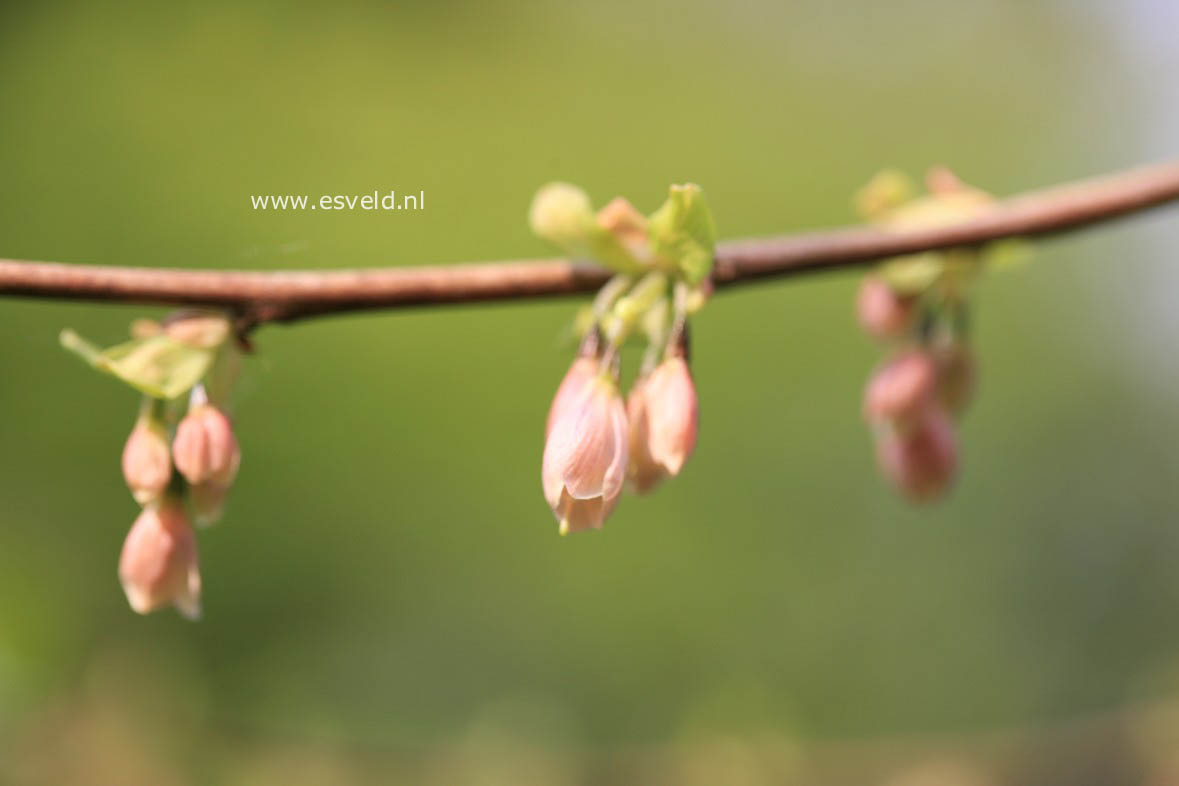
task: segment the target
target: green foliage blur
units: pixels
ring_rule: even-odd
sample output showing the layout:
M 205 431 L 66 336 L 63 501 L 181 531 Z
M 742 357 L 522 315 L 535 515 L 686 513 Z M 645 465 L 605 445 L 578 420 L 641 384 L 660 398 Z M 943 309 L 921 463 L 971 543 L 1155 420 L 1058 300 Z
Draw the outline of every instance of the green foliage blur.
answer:
M 1179 228 L 1173 209 L 1039 246 L 1033 264 L 988 278 L 979 288 L 975 327 L 982 375 L 980 396 L 963 424 L 965 470 L 953 498 L 929 509 L 909 509 L 877 478 L 858 400 L 878 351 L 853 324 L 854 273 L 744 287 L 718 296 L 694 323 L 694 367 L 703 411 L 699 447 L 682 476 L 647 498 L 626 498 L 602 532 L 561 538 L 539 488 L 543 417 L 571 353 L 560 341 L 577 301 L 373 313 L 263 329 L 234 403 L 243 467 L 224 522 L 200 535 L 206 618 L 191 625 L 169 611 L 141 619 L 127 608 L 115 574 L 119 548 L 137 509 L 121 480 L 118 455 L 136 414 L 137 395 L 57 347 L 61 327 L 113 345 L 148 307 L 0 300 L 0 783 L 109 784 L 406 783 L 471 784 L 1136 784 L 1174 765 L 1179 684 L 1179 365 L 1175 358 Z M 210 3 L 6 4 L 0 14 L 0 258 L 259 270 L 442 263 L 551 255 L 524 220 L 535 188 L 556 178 L 584 186 L 598 205 L 621 193 L 649 213 L 675 182 L 704 186 L 722 239 L 850 223 L 852 193 L 885 165 L 916 173 L 939 162 L 998 195 L 1176 154 L 1179 18 L 1169 4 L 1080 2 L 605 2 Z M 255 211 L 250 195 L 389 191 L 425 192 L 425 211 Z

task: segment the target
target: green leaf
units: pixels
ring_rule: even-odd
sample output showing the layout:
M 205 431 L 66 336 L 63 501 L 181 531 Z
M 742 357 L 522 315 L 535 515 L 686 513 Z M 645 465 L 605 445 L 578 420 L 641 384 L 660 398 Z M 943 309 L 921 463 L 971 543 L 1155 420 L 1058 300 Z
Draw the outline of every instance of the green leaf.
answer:
M 173 399 L 185 394 L 208 373 L 216 354 L 212 349 L 194 347 L 162 335 L 136 339 L 101 350 L 72 331 L 64 330 L 59 338 L 62 346 L 78 355 L 90 365 L 98 370 L 116 377 L 137 390 L 158 399 Z
M 693 286 L 704 280 L 710 273 L 713 265 L 716 234 L 712 213 L 699 186 L 692 184 L 670 186 L 668 200 L 650 217 L 649 224 L 652 248 L 658 257 L 671 263 L 681 278 Z

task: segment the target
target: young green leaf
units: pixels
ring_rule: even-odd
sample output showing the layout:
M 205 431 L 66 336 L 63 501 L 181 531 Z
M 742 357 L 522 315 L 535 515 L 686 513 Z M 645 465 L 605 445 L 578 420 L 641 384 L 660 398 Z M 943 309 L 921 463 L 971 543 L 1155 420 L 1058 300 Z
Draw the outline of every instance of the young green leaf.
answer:
M 177 341 L 165 335 L 158 335 L 136 339 L 102 350 L 70 330 L 64 330 L 59 338 L 62 346 L 78 355 L 92 367 L 116 377 L 137 390 L 155 398 L 164 399 L 175 399 L 187 392 L 208 373 L 216 354 L 212 349 L 194 347 Z
M 713 265 L 716 234 L 712 213 L 699 186 L 692 184 L 670 186 L 668 200 L 650 217 L 649 226 L 652 248 L 657 256 L 671 263 L 681 278 L 692 285 L 702 282 L 710 273 Z

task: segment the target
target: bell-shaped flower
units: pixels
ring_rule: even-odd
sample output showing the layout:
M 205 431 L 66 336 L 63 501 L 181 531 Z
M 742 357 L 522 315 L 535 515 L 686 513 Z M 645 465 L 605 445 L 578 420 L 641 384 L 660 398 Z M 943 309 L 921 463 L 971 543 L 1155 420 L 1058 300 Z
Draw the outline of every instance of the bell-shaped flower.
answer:
M 915 502 L 931 501 L 942 495 L 952 484 L 959 462 L 957 441 L 950 418 L 939 404 L 930 404 L 906 430 L 887 428 L 878 435 L 876 455 L 878 464 L 885 477 L 908 498 Z
M 875 370 L 865 391 L 863 408 L 866 419 L 873 423 L 889 422 L 902 428 L 924 411 L 934 396 L 937 379 L 936 366 L 929 354 L 921 350 L 916 349 L 903 352 Z
M 542 462 L 542 483 L 545 496 L 559 523 L 561 533 L 599 528 L 618 503 L 626 473 L 628 446 L 626 411 L 616 381 L 597 371 L 588 380 L 577 383 L 554 401 Z
M 124 446 L 121 463 L 125 481 L 136 501 L 142 505 L 160 497 L 168 486 L 172 471 L 172 461 L 167 432 L 164 424 L 150 414 L 145 412 L 137 421 Z
M 905 333 L 914 323 L 917 309 L 917 298 L 901 296 L 882 278 L 873 275 L 865 278 L 860 285 L 856 299 L 856 312 L 859 323 L 867 334 L 878 339 L 895 338 Z
M 190 619 L 200 617 L 200 583 L 195 536 L 181 502 L 173 497 L 166 497 L 144 509 L 136 520 L 126 538 L 119 562 L 119 576 L 131 608 L 137 613 L 145 614 L 168 605 L 174 605 L 182 615 Z
M 666 477 L 678 475 L 696 443 L 698 426 L 698 398 L 688 365 L 684 357 L 674 356 L 664 360 L 648 375 L 638 380 L 632 388 L 627 403 L 630 455 L 629 476 L 636 490 L 641 493 L 648 491 Z
M 210 403 L 195 403 L 178 425 L 172 449 L 176 467 L 189 483 L 195 486 L 210 482 L 227 489 L 236 476 L 240 463 L 240 450 L 230 422 L 227 416 Z

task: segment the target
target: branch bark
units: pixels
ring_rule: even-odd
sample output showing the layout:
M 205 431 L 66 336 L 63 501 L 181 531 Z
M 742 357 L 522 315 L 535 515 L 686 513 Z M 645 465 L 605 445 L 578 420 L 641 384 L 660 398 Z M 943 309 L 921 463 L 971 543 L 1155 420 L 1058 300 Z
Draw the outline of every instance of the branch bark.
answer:
M 598 265 L 561 259 L 351 270 L 284 272 L 213 271 L 102 266 L 0 259 L 0 296 L 217 307 L 233 311 L 244 331 L 268 322 L 289 322 L 322 315 L 363 310 L 550 297 L 590 292 L 601 286 L 611 275 Z M 866 227 L 853 227 L 724 243 L 718 246 L 712 280 L 718 289 L 769 278 L 863 265 L 884 258 L 923 251 L 972 246 L 1007 237 L 1040 237 L 1078 229 L 1179 200 L 1179 162 L 1170 162 L 1027 193 L 997 203 L 993 212 L 951 227 L 892 232 Z

